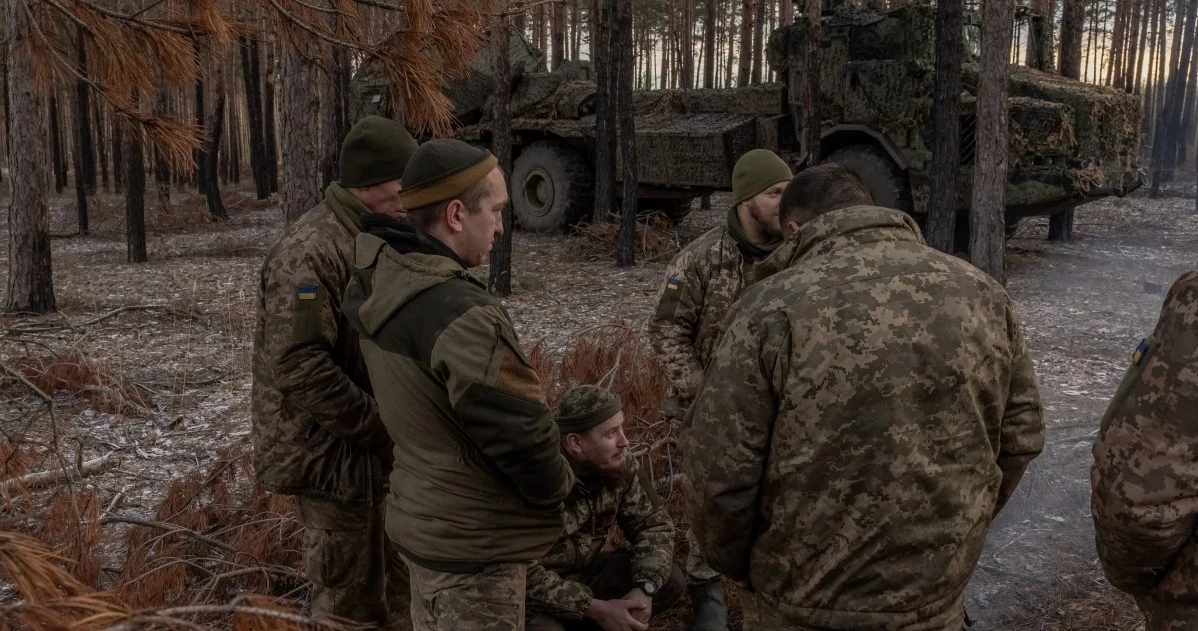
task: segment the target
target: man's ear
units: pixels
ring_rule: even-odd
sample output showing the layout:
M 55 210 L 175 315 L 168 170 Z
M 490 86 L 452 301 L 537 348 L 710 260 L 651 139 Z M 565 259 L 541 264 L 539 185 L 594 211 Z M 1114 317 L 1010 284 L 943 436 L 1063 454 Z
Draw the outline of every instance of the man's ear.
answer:
M 460 200 L 454 199 L 447 204 L 444 211 L 447 226 L 451 234 L 456 234 L 464 231 L 464 216 L 466 209 Z
M 581 445 L 581 439 L 580 435 L 574 433 L 570 433 L 565 435 L 564 443 L 566 447 L 567 453 L 575 455 L 581 454 L 582 450 Z
M 787 236 L 792 236 L 800 231 L 801 225 L 797 221 L 791 220 L 786 222 L 785 229 Z

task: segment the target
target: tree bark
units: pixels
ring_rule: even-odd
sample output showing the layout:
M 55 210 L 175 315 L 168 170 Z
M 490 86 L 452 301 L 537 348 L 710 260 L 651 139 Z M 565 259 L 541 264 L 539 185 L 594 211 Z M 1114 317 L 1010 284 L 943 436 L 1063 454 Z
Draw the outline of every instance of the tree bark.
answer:
M 266 151 L 266 164 L 268 171 L 268 181 L 270 185 L 270 191 L 274 193 L 279 191 L 279 174 L 278 137 L 276 121 L 276 91 L 275 87 L 276 59 L 277 45 L 272 35 L 266 46 L 266 59 L 264 75 L 263 108 L 263 128 Z
M 287 223 L 291 223 L 320 201 L 318 136 L 303 125 L 288 124 L 282 130 L 283 179 L 285 186 L 282 205 Z M 282 119 L 289 121 L 316 121 L 319 117 L 320 105 L 316 90 L 317 74 L 315 66 L 298 51 L 288 50 L 283 53 L 281 82 L 283 90 Z
M 596 71 L 597 93 L 596 97 L 595 202 L 592 218 L 595 223 L 607 223 L 615 201 L 615 152 L 616 148 L 615 107 L 615 96 L 612 90 L 612 74 L 618 70 L 614 65 L 614 52 L 610 44 L 611 18 L 607 4 L 610 0 L 595 0 L 592 17 L 592 36 L 595 42 L 601 43 L 596 61 Z
M 977 111 L 977 148 L 973 182 L 970 253 L 972 263 L 1005 285 L 1004 250 L 1005 240 L 1004 217 L 1005 211 L 1008 149 L 1008 85 L 1012 30 L 1012 4 L 1007 0 L 983 0 L 982 34 Z
M 106 192 L 111 190 L 110 185 L 108 162 L 109 158 L 108 153 L 108 140 L 105 135 L 105 118 L 100 99 L 96 99 L 93 103 L 94 109 L 93 109 L 96 134 L 96 143 L 101 180 L 102 187 Z
M 822 123 L 819 64 L 822 36 L 821 20 L 823 0 L 808 0 L 808 30 L 807 47 L 805 53 L 806 97 L 805 101 L 806 117 L 805 125 L 806 133 L 806 146 L 808 153 L 808 164 L 818 164 L 821 159 Z
M 126 166 L 126 193 L 127 245 L 127 261 L 131 263 L 144 262 L 148 259 L 147 252 L 145 218 L 145 169 L 142 139 L 142 131 L 136 127 L 124 131 L 126 150 L 124 158 Z
M 561 0 L 552 4 L 552 43 L 553 53 L 551 69 L 556 70 L 564 63 L 566 56 L 566 8 L 564 0 Z
M 263 108 L 261 92 L 261 74 L 259 54 L 259 41 L 256 36 L 243 36 L 241 40 L 240 53 L 245 94 L 246 94 L 250 147 L 251 170 L 255 184 L 256 198 L 260 200 L 268 199 L 270 195 L 269 168 L 267 161 L 265 141 L 263 130 Z
M 7 76 L 10 93 L 10 147 L 20 147 L 18 151 L 10 151 L 10 178 L 11 200 L 8 211 L 9 253 L 8 277 L 5 310 L 9 312 L 48 313 L 56 309 L 53 285 L 50 242 L 48 232 L 48 208 L 46 196 L 49 184 L 46 155 L 46 111 L 36 82 L 30 19 L 34 9 L 34 0 L 10 0 L 7 4 L 5 27 L 7 46 Z
M 491 127 L 492 131 L 492 152 L 498 159 L 509 188 L 512 163 L 511 120 L 510 97 L 510 59 L 508 53 L 509 31 L 506 18 L 501 16 L 496 18 L 491 28 L 491 38 L 493 70 L 493 107 Z M 510 296 L 512 289 L 511 276 L 513 219 L 511 205 L 507 204 L 503 210 L 503 233 L 497 237 L 490 253 L 490 264 L 488 286 L 490 292 L 501 297 Z M 507 1 L 499 5 L 506 9 Z
M 110 113 L 112 144 L 112 160 L 114 192 L 118 194 L 123 194 L 125 190 L 125 184 L 126 168 L 124 158 L 125 131 L 121 120 L 116 112 Z
M 712 90 L 715 86 L 715 72 L 717 63 L 716 44 L 716 35 L 717 15 L 716 10 L 717 0 L 705 0 L 704 39 L 704 53 L 705 59 L 703 87 Z
M 695 16 L 695 0 L 683 0 L 683 15 L 679 31 L 681 52 L 680 66 L 681 70 L 681 88 L 688 90 L 694 88 L 695 80 L 695 68 L 694 43 L 693 39 Z
M 1143 64 L 1142 58 L 1138 55 L 1140 47 L 1136 44 L 1140 36 L 1141 24 L 1141 14 L 1143 6 L 1143 0 L 1134 0 L 1131 6 L 1129 33 L 1130 44 L 1126 48 L 1125 62 L 1121 73 L 1124 79 L 1122 87 L 1129 93 L 1135 93 L 1136 75 L 1135 71 L 1137 64 Z
M 741 20 L 739 54 L 739 67 L 737 79 L 737 85 L 742 87 L 748 84 L 751 78 L 752 56 L 752 44 L 754 0 L 741 0 Z
M 1069 78 L 1080 79 L 1081 73 L 1081 55 L 1084 20 L 1084 7 L 1083 0 L 1064 0 L 1060 39 L 1060 74 Z
M 1126 27 L 1126 0 L 1115 0 L 1114 17 L 1114 24 L 1108 58 L 1106 63 L 1107 71 L 1106 84 L 1122 89 L 1122 77 L 1120 71 L 1123 59 L 1123 43 Z
M 963 34 L 963 2 L 949 2 L 938 3 L 935 30 L 936 44 L 934 64 L 933 99 L 933 136 L 931 190 L 925 235 L 929 245 L 945 252 L 954 252 L 959 244 L 955 243 L 957 208 L 957 182 L 960 166 L 960 96 L 962 88 Z
M 166 213 L 170 211 L 171 176 L 171 169 L 164 153 L 158 148 L 153 149 L 155 178 L 158 202 L 160 212 Z M 167 87 L 164 83 L 160 83 L 155 102 L 155 113 L 159 116 L 167 116 L 170 112 L 170 106 Z
M 617 244 L 616 264 L 621 268 L 635 264 L 635 250 L 638 182 L 637 173 L 635 115 L 632 100 L 632 0 L 613 0 L 616 17 L 613 36 L 609 38 L 612 42 L 614 51 L 612 57 L 618 61 L 617 70 L 612 78 L 613 88 L 616 93 L 616 107 L 619 119 L 623 180 L 622 204 Z M 693 20 L 684 20 L 681 26 L 684 33 L 693 31 Z M 685 59 L 690 57 L 690 50 L 683 49 L 683 77 L 687 76 Z M 684 37 L 683 42 L 690 42 L 690 37 Z M 693 0 L 686 0 L 689 5 L 693 5 Z M 685 87 L 691 81 L 684 80 Z
M 203 168 L 201 172 L 201 189 L 205 195 L 209 212 L 219 219 L 228 219 L 228 214 L 221 196 L 218 174 L 221 142 L 224 131 L 226 99 L 223 71 L 223 63 L 219 60 L 210 60 L 210 66 L 212 73 L 209 100 L 212 106 L 208 116 L 208 137 L 204 151 Z
M 89 235 L 89 225 L 87 189 L 84 163 L 87 159 L 88 152 L 82 148 L 84 144 L 81 138 L 87 127 L 87 112 L 86 103 L 79 100 L 80 92 L 77 90 L 75 102 L 75 116 L 77 120 L 75 127 L 76 150 L 72 153 L 73 157 L 74 185 L 76 197 L 78 228 L 78 235 L 83 236 Z
M 82 160 L 76 161 L 82 170 L 83 179 L 86 195 L 95 195 L 97 183 L 95 156 L 95 149 L 93 141 L 90 118 L 91 112 L 90 88 L 84 80 L 81 78 L 76 80 L 76 92 L 77 106 L 75 111 L 76 121 L 79 131 L 79 143 L 76 151 L 82 155 Z M 82 27 L 78 27 L 76 41 L 78 67 L 81 73 L 87 75 L 86 41 L 84 37 Z
M 339 177 L 339 156 L 341 143 L 348 129 L 346 124 L 347 112 L 344 107 L 345 99 L 345 90 L 348 86 L 349 61 L 347 52 L 340 46 L 332 45 L 327 47 L 328 54 L 326 58 L 327 68 L 323 85 L 323 97 L 321 101 L 322 120 L 321 129 L 322 150 L 321 163 L 321 190 Z M 335 31 L 338 18 L 336 14 L 330 13 L 328 17 L 329 27 Z M 337 8 L 337 0 L 328 0 L 331 8 Z
M 765 4 L 766 0 L 754 0 L 753 37 L 753 53 L 751 75 L 751 83 L 758 84 L 762 83 L 763 69 L 763 58 L 764 54 L 763 41 L 763 33 L 765 17 Z
M 1154 143 L 1154 157 L 1150 197 L 1158 197 L 1162 182 L 1171 179 L 1181 132 L 1180 127 L 1187 79 L 1185 69 L 1190 68 L 1190 58 L 1193 48 L 1195 11 L 1198 7 L 1198 0 L 1178 1 L 1178 20 L 1174 29 L 1173 50 L 1170 67 L 1170 74 Z
M 51 87 L 49 99 L 50 141 L 51 145 L 52 165 L 55 193 L 61 193 L 66 185 L 66 172 L 61 130 L 61 124 L 56 87 Z

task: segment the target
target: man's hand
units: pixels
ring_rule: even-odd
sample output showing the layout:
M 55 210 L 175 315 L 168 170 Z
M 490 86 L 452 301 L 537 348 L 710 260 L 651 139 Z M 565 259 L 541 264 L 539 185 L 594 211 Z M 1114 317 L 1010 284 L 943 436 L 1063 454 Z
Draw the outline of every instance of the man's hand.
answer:
M 627 599 L 611 600 L 593 599 L 586 613 L 587 617 L 594 620 L 604 631 L 647 631 L 648 623 L 639 621 L 633 614 L 639 611 L 639 605 Z
M 624 598 L 624 600 L 634 604 L 634 609 L 629 613 L 637 620 L 643 623 L 648 623 L 651 616 L 653 603 L 652 598 L 645 593 L 641 588 L 637 587 L 629 592 Z

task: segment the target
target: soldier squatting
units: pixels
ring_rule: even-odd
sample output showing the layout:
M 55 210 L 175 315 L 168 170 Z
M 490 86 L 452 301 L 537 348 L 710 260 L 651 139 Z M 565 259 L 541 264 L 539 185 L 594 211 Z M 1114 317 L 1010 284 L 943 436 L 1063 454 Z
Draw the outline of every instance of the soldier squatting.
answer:
M 957 631 L 970 625 L 963 594 L 992 522 L 1044 445 L 1044 425 L 1036 381 L 1014 304 L 1002 287 L 971 265 L 927 247 L 909 215 L 877 206 L 853 171 L 832 163 L 793 173 L 769 150 L 748 151 L 736 164 L 727 222 L 691 243 L 670 263 L 648 331 L 672 381 L 662 414 L 682 422 L 684 492 L 692 519 L 685 562 L 674 561 L 675 529 L 651 481 L 628 455 L 621 401 L 595 385 L 573 387 L 553 411 L 504 308 L 469 271 L 486 260 L 508 199 L 503 173 L 490 153 L 452 139 L 418 144 L 393 120 L 368 116 L 352 129 L 342 146 L 340 178 L 273 248 L 262 267 L 254 362 L 254 433 L 258 481 L 271 491 L 295 496 L 314 614 L 336 616 L 392 630 L 565 629 L 641 630 L 689 591 L 698 630 L 727 628 L 723 580 L 738 584 L 748 630 Z M 1112 584 L 1134 595 L 1152 631 L 1198 630 L 1198 274 L 1193 271 L 1171 288 L 1156 331 L 1140 345 L 1105 417 L 1094 449 L 1093 508 L 1099 558 Z M 616 550 L 606 545 L 617 529 L 626 543 Z

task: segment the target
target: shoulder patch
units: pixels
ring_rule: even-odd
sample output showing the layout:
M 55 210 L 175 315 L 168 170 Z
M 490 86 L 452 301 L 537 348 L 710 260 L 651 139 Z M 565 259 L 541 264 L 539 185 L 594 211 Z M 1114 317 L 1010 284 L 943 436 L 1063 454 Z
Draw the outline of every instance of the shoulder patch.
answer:
M 1147 339 L 1142 339 L 1132 356 L 1133 361 L 1133 365 L 1138 366 L 1141 364 L 1149 348 L 1149 343 Z
M 675 291 L 679 289 L 681 282 L 675 277 L 670 277 L 667 281 L 666 287 L 668 291 L 669 290 Z
M 315 300 L 317 297 L 317 289 L 316 285 L 308 284 L 300 284 L 297 288 L 297 300 Z

